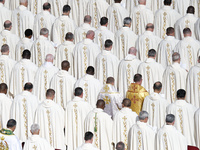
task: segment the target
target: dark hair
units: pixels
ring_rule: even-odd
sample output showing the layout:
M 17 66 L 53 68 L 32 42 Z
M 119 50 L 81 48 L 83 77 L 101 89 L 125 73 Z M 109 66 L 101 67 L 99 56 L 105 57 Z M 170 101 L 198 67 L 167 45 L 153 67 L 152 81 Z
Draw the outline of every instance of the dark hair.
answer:
M 168 27 L 166 30 L 166 34 L 169 35 L 175 32 L 174 28 L 172 27 Z
M 55 91 L 52 89 L 48 89 L 46 92 L 46 97 L 51 97 L 55 95 Z
M 31 52 L 30 51 L 26 49 L 27 50 L 24 50 L 22 54 L 22 58 L 30 59 L 31 55 Z
M 3 92 L 8 89 L 8 87 L 6 83 L 1 83 L 0 86 L 0 92 Z
M 158 82 L 155 82 L 153 88 L 154 90 L 158 90 L 158 91 L 162 89 L 162 84 L 159 80 Z
M 195 8 L 193 6 L 189 6 L 187 9 L 187 13 L 194 14 L 195 12 Z
M 183 34 L 187 34 L 191 33 L 191 32 L 190 28 L 184 28 L 183 30 Z
M 7 128 L 11 128 L 15 126 L 16 126 L 17 122 L 15 121 L 17 120 L 12 119 L 8 120 L 7 124 Z
M 93 137 L 93 133 L 89 131 L 87 132 L 86 132 L 84 137 L 85 141 L 91 140 Z
M 108 22 L 108 18 L 106 17 L 102 17 L 100 20 L 100 24 L 102 25 L 106 25 Z
M 164 0 L 164 5 L 171 5 L 172 1 L 173 0 Z
M 104 44 L 105 48 L 108 48 L 113 45 L 113 44 L 112 40 L 108 39 L 105 41 L 105 46 Z
M 86 73 L 90 75 L 94 75 L 95 71 L 94 67 L 92 66 L 88 66 L 87 71 L 86 69 Z
M 134 82 L 138 82 L 142 80 L 142 75 L 140 74 L 135 74 L 134 77 Z
M 33 31 L 30 29 L 26 29 L 25 32 L 24 32 L 26 37 L 32 36 L 33 35 Z
M 122 142 L 118 142 L 116 146 L 116 150 L 124 150 L 125 148 L 125 144 Z
M 66 13 L 70 11 L 71 9 L 72 8 L 68 5 L 64 5 L 63 8 L 63 13 Z
M 114 83 L 115 79 L 112 77 L 108 77 L 106 81 L 107 84 Z
M 47 2 L 43 4 L 43 10 L 47 10 L 51 8 L 51 4 Z
M 168 114 L 166 117 L 166 121 L 165 119 L 166 123 L 173 123 L 175 120 L 175 116 L 172 114 Z
M 183 89 L 179 89 L 177 92 L 177 98 L 185 98 L 186 94 L 186 91 Z
M 83 89 L 81 87 L 77 87 L 75 90 L 74 96 L 75 94 L 75 96 L 79 96 L 83 93 Z
M 150 49 L 148 52 L 148 56 L 151 57 L 155 57 L 156 55 L 156 51 L 154 49 Z
M 29 82 L 24 85 L 24 90 L 26 90 L 31 91 L 29 90 L 33 89 L 33 84 Z
M 127 98 L 124 98 L 122 104 L 126 107 L 131 107 L 131 100 Z
M 70 40 L 74 39 L 74 37 L 73 33 L 69 32 L 68 32 L 65 37 L 65 40 Z

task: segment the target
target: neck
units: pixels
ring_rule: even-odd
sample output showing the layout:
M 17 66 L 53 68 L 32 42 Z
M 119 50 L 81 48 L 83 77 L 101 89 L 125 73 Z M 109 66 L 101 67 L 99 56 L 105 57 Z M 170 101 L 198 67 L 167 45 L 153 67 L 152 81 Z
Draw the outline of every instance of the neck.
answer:
M 92 141 L 89 140 L 87 141 L 84 142 L 86 143 L 92 144 Z
M 158 93 L 159 94 L 161 92 L 156 90 L 155 89 L 154 93 Z
M 69 16 L 69 13 L 63 13 L 63 15 L 68 16 Z
M 135 84 L 141 85 L 141 83 L 139 82 L 135 82 Z

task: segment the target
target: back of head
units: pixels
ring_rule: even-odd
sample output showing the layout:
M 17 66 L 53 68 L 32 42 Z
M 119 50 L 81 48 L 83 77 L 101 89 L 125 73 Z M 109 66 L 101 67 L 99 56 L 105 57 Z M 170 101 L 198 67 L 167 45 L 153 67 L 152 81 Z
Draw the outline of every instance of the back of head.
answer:
M 138 0 L 138 3 L 144 5 L 146 5 L 146 0 Z
M 125 144 L 122 142 L 118 142 L 116 146 L 116 150 L 125 150 Z
M 164 0 L 164 5 L 166 5 L 170 6 L 172 2 L 172 0 Z
M 39 133 L 40 128 L 38 124 L 35 124 L 31 125 L 31 132 L 32 134 L 36 134 Z
M 3 44 L 5 45 L 2 45 L 1 49 L 1 53 L 5 53 L 9 52 L 9 46 L 7 44 Z
M 156 57 L 156 51 L 154 49 L 150 49 L 148 52 L 148 57 Z
M 40 31 L 40 35 L 48 35 L 49 34 L 49 30 L 46 28 L 42 28 Z
M 88 38 L 92 40 L 94 39 L 95 33 L 94 31 L 90 30 L 89 30 L 86 35 L 86 38 Z
M 198 56 L 198 63 L 200 63 L 200 56 Z
M 148 23 L 146 26 L 146 30 L 149 31 L 153 31 L 154 29 L 154 25 L 152 23 Z
M 8 120 L 7 124 L 7 128 L 11 128 L 15 127 L 17 123 L 16 120 L 12 119 L 11 119 L 9 120 Z
M 47 54 L 45 60 L 47 62 L 53 62 L 54 57 L 53 56 L 52 54 Z
M 96 104 L 96 107 L 99 108 L 104 109 L 105 107 L 105 101 L 101 99 L 99 99 Z
M 20 4 L 24 4 L 28 3 L 28 0 L 20 0 Z
M 191 14 L 195 14 L 195 8 L 193 6 L 189 6 L 187 9 L 187 13 Z
M 107 24 L 108 22 L 108 18 L 107 17 L 103 17 L 100 19 L 100 23 L 102 26 Z
M 65 61 L 62 61 L 61 66 L 62 70 L 68 70 L 70 66 L 70 64 L 67 60 L 63 60 Z
M 65 37 L 65 40 L 70 41 L 74 39 L 74 37 L 73 33 L 69 32 L 68 32 Z
M 93 133 L 89 131 L 85 133 L 84 140 L 87 141 L 94 139 L 93 138 Z
M 86 15 L 84 18 L 84 23 L 91 23 L 91 21 L 92 19 L 90 15 Z
M 112 40 L 108 39 L 105 41 L 105 43 L 104 47 L 106 48 L 110 48 L 113 44 Z
M 6 0 L 0 0 L 0 3 L 3 3 L 4 5 L 5 1 Z
M 166 117 L 166 124 L 173 123 L 175 120 L 175 116 L 172 114 L 168 114 Z
M 139 120 L 144 120 L 149 117 L 147 116 L 149 115 L 148 112 L 144 111 L 142 111 L 140 112 L 138 118 L 139 116 Z
M 166 32 L 167 36 L 172 35 L 174 35 L 175 31 L 173 27 L 168 27 L 166 30 Z
M 136 82 L 140 82 L 142 79 L 142 75 L 140 74 L 135 74 L 134 76 L 134 80 L 135 84 Z
M 124 26 L 129 25 L 131 24 L 132 20 L 130 17 L 128 17 L 124 18 L 124 22 L 123 20 Z
M 30 59 L 31 57 L 31 52 L 30 51 L 26 49 L 26 50 L 23 51 L 22 56 L 23 59 Z
M 187 92 L 183 89 L 179 89 L 177 92 L 177 99 L 185 99 L 186 93 Z
M 11 21 L 7 20 L 4 22 L 4 28 L 7 29 L 11 28 L 12 24 Z
M 161 91 L 162 87 L 162 83 L 158 81 L 159 82 L 154 83 L 153 89 L 155 90 L 153 91 Z
M 131 54 L 136 55 L 137 53 L 137 49 L 134 47 L 130 47 L 128 53 L 129 54 Z
M 191 36 L 191 32 L 190 28 L 184 28 L 183 31 L 184 36 Z
M 179 60 L 180 60 L 180 54 L 176 52 L 175 51 L 172 55 L 172 61 L 175 62 Z
M 121 3 L 122 0 L 114 0 L 115 3 Z
M 24 33 L 25 33 L 25 37 L 32 37 L 33 33 L 34 32 L 30 29 L 26 29 Z
M 8 88 L 7 84 L 3 83 L 1 83 L 0 86 L 0 93 L 5 93 L 6 95 Z
M 93 75 L 94 75 L 95 71 L 94 67 L 93 66 L 89 66 L 86 71 L 86 74 Z
M 25 90 L 29 91 L 33 89 L 33 84 L 29 82 L 27 84 L 26 82 L 24 86 L 24 90 Z
M 124 98 L 122 103 L 124 106 L 125 107 L 131 107 L 131 100 L 127 98 Z
M 46 97 L 51 98 L 53 98 L 55 95 L 55 91 L 52 89 L 48 89 L 46 92 Z
M 83 89 L 81 87 L 77 87 L 75 90 L 75 91 L 74 95 L 77 96 L 81 96 L 83 93 Z
M 43 4 L 43 10 L 47 10 L 51 9 L 51 4 L 47 2 Z
M 112 77 L 108 77 L 106 81 L 106 84 L 113 84 L 115 81 L 116 80 Z
M 71 7 L 68 5 L 64 5 L 63 8 L 63 13 L 67 13 L 71 11 Z

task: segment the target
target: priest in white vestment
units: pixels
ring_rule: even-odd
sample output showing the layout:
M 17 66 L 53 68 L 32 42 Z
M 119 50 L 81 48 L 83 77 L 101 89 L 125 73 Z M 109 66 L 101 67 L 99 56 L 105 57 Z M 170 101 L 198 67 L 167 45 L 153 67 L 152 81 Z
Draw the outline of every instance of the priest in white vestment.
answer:
M 195 9 L 195 15 L 196 17 L 200 17 L 200 7 L 199 3 L 200 5 L 200 0 L 190 0 L 190 6 L 193 6 Z
M 200 129 L 199 131 L 200 127 L 200 109 L 199 109 L 195 112 L 194 119 L 195 133 L 194 132 L 196 145 L 199 149 L 200 147 L 200 138 L 199 140 L 200 133 Z
M 31 48 L 32 58 L 33 63 L 34 63 L 39 67 L 44 63 L 46 55 L 48 54 L 52 54 L 54 57 L 55 53 L 55 49 L 53 44 L 48 39 L 49 34 L 49 30 L 46 28 L 42 28 L 40 32 L 40 35 L 37 40 L 35 40 Z
M 55 92 L 55 97 L 54 101 L 61 106 L 65 110 L 68 101 L 69 102 L 73 98 L 73 94 L 74 88 L 73 88 L 76 81 L 76 80 L 73 76 L 68 73 L 69 69 L 71 66 L 69 62 L 67 61 L 63 61 L 61 64 L 61 70 L 60 70 L 53 76 L 51 81 L 50 84 L 50 88 L 54 89 L 56 93 Z
M 94 42 L 99 45 L 100 49 L 102 50 L 104 48 L 104 44 L 107 39 L 109 39 L 113 41 L 114 41 L 114 35 L 110 30 L 109 31 L 107 27 L 108 25 L 108 18 L 106 17 L 102 17 L 100 21 L 100 24 L 99 29 L 98 27 L 96 31 L 95 29 L 95 35 Z
M 40 13 L 41 11 L 42 13 L 43 8 L 43 4 L 48 1 L 46 0 L 29 0 L 29 8 L 34 15 L 36 15 Z
M 68 69 L 69 74 L 74 75 L 74 57 L 73 52 L 74 54 L 74 48 L 75 46 L 73 42 L 74 41 L 74 37 L 73 33 L 69 32 L 65 35 L 65 40 L 62 44 L 57 47 L 55 57 L 55 66 L 59 68 L 60 69 L 61 69 L 61 65 L 62 61 L 66 60 L 70 62 L 70 66 L 69 71 Z
M 20 40 L 17 44 L 15 50 L 15 60 L 17 61 L 21 60 L 22 54 L 25 49 L 26 49 L 30 50 L 32 46 L 33 42 L 32 38 L 33 36 L 33 31 L 31 29 L 27 29 L 25 32 L 25 37 Z
M 188 70 L 197 63 L 197 60 L 198 52 L 200 48 L 200 42 L 196 40 L 192 37 L 192 33 L 190 29 L 189 28 L 185 28 L 183 31 L 184 36 L 183 40 L 182 40 L 178 43 L 174 49 L 174 52 L 178 52 L 180 55 L 181 59 L 181 63 L 185 65 L 186 70 L 190 71 Z
M 29 82 L 34 83 L 34 78 L 38 68 L 34 63 L 30 61 L 31 54 L 29 50 L 24 50 L 22 55 L 22 59 L 17 63 L 15 65 L 12 70 L 10 80 L 10 93 L 14 96 L 15 96 L 23 91 L 25 83 Z
M 76 149 L 77 150 L 100 150 L 98 149 L 94 146 L 92 145 L 93 141 L 94 134 L 92 132 L 88 131 L 89 132 L 86 132 L 84 137 L 85 143 L 81 145 L 81 146 Z
M 47 3 L 44 3 L 43 7 L 43 11 L 35 16 L 34 25 L 34 39 L 36 39 L 41 35 L 39 34 L 41 29 L 43 28 L 47 28 L 49 31 L 49 35 L 48 39 L 51 40 L 52 38 L 52 30 L 53 24 L 56 18 L 50 13 L 51 11 L 51 7 L 50 3 L 46 2 Z
M 27 7 L 28 5 L 28 0 L 20 0 L 20 6 L 15 9 L 12 13 L 12 22 L 13 26 L 12 28 L 12 32 L 21 38 L 25 37 L 24 36 L 24 33 L 26 29 L 30 29 L 33 30 L 34 21 L 34 17 L 33 13 L 29 11 Z
M 6 128 L 7 121 L 10 119 L 10 109 L 12 104 L 12 100 L 7 96 L 8 88 L 8 87 L 5 83 L 1 83 L 0 86 L 0 119 L 1 117 L 0 122 L 0 128 L 3 129 L 1 128 Z
M 194 115 L 197 108 L 191 104 L 186 102 L 185 97 L 186 99 L 186 91 L 182 89 L 179 89 L 177 92 L 176 97 L 177 95 L 177 100 L 173 103 L 168 106 L 166 110 L 167 114 L 172 114 L 177 118 L 174 125 L 177 129 L 178 130 L 186 137 L 187 141 L 187 145 L 195 146 L 195 140 L 194 133 L 196 132 L 194 128 Z
M 84 132 L 85 134 L 84 127 L 84 122 L 87 115 L 92 109 L 92 107 L 88 102 L 84 101 L 83 96 L 83 89 L 79 87 L 75 89 L 74 96 L 75 96 L 72 101 L 68 102 L 65 113 L 65 143 L 67 146 L 69 150 L 74 150 L 81 145 L 84 141 Z
M 158 46 L 157 57 L 157 62 L 163 65 L 164 68 L 168 67 L 167 66 L 172 64 L 172 55 L 175 47 L 179 41 L 180 40 L 175 39 L 175 31 L 173 27 L 169 27 L 168 29 L 167 27 L 166 34 L 167 36 L 160 42 Z
M 102 88 L 98 96 L 98 99 L 103 99 L 105 101 L 105 105 L 104 112 L 105 112 L 113 118 L 118 111 L 122 108 L 122 103 L 123 99 L 122 95 L 118 92 L 114 86 L 115 79 L 112 77 L 108 77 L 106 83 Z
M 113 119 L 113 142 L 116 144 L 120 141 L 124 142 L 126 150 L 127 148 L 128 150 L 128 135 L 129 129 L 136 123 L 137 115 L 138 117 L 137 113 L 132 111 L 130 107 L 131 107 L 131 100 L 126 98 L 125 98 L 122 103 L 122 109 L 116 113 Z
M 129 150 L 140 150 L 138 149 L 145 150 L 154 150 L 155 148 L 155 138 L 156 134 L 152 127 L 147 124 L 148 118 L 148 113 L 145 111 L 141 111 L 139 114 L 138 119 L 139 117 L 139 121 L 138 121 L 130 128 L 128 136 L 128 146 Z
M 35 75 L 34 86 L 34 87 L 33 91 L 36 96 L 42 101 L 45 100 L 45 94 L 50 85 L 50 82 L 52 78 L 59 70 L 58 68 L 53 65 L 53 55 L 49 54 L 46 57 L 45 61 L 46 61 L 37 71 Z
M 86 14 L 91 16 L 93 18 L 92 23 L 91 23 L 93 27 L 98 28 L 99 24 L 99 20 L 103 17 L 106 16 L 106 12 L 108 7 L 109 7 L 109 4 L 104 0 L 89 0 L 87 4 L 86 13 Z
M 122 27 L 115 33 L 114 52 L 113 52 L 119 59 L 120 60 L 124 59 L 128 53 L 128 49 L 131 47 L 135 47 L 135 44 L 138 37 L 134 32 L 130 29 L 132 20 L 130 17 L 126 17 L 125 19 L 124 17 L 123 23 L 124 23 L 123 27 Z
M 130 49 L 129 47 L 128 55 L 122 60 L 121 61 L 119 64 L 118 71 L 118 87 L 119 91 L 122 95 L 124 98 L 126 95 L 127 90 L 128 92 L 128 87 L 129 87 L 133 80 L 134 75 L 137 74 L 138 67 L 141 63 L 141 61 L 140 60 L 136 58 L 137 50 L 135 47 L 131 47 Z
M 87 116 L 85 120 L 85 130 L 86 132 L 89 131 L 94 133 L 94 138 L 93 145 L 97 148 L 101 149 L 102 150 L 111 150 L 112 148 L 112 134 L 113 122 L 111 118 L 108 114 L 103 111 L 105 107 L 105 102 L 102 100 L 98 100 L 96 106 Z
M 29 83 L 26 83 L 24 86 L 24 91 L 14 97 L 11 108 L 11 114 L 10 118 L 14 119 L 17 121 L 18 125 L 16 128 L 15 133 L 20 140 L 21 142 L 25 142 L 31 135 L 31 133 L 29 132 L 31 128 L 30 128 L 34 121 L 35 111 L 39 104 L 39 101 L 37 97 L 31 93 L 33 89 L 33 84 Z
M 0 1 L 0 30 L 1 32 L 4 28 L 4 26 L 3 25 L 6 20 L 11 20 L 11 16 L 12 14 L 11 10 L 7 9 L 9 8 L 5 6 L 5 3 L 9 1 L 10 0 L 4 0 Z
M 163 150 L 167 149 L 172 150 L 187 150 L 187 141 L 185 137 L 174 127 L 175 122 L 179 119 L 177 117 L 175 120 L 175 116 L 172 114 L 168 114 L 166 117 L 166 123 L 158 132 L 156 138 L 156 150 Z
M 97 56 L 100 52 L 100 49 L 98 45 L 93 42 L 94 37 L 95 35 L 94 31 L 90 30 L 89 30 L 86 35 L 86 39 L 85 39 L 81 42 L 76 45 L 74 49 L 74 74 L 75 78 L 79 79 L 80 78 L 84 75 L 85 75 L 87 67 L 90 66 L 95 66 L 95 61 Z
M 75 29 L 76 29 L 76 25 L 74 21 L 75 20 L 72 20 L 69 16 L 71 9 L 72 8 L 68 5 L 64 5 L 66 6 L 63 6 L 63 12 L 61 16 L 56 19 L 53 25 L 52 32 L 52 38 L 53 42 L 57 45 L 61 44 L 65 41 L 65 37 L 66 33 L 70 32 L 73 33 L 74 33 Z
M 194 32 L 195 34 L 194 29 L 194 25 L 198 19 L 194 14 L 195 12 L 195 10 L 193 6 L 189 6 L 187 10 L 187 14 L 178 20 L 177 21 L 175 24 L 175 37 L 178 39 L 182 40 L 184 38 L 183 29 L 186 28 L 190 28 L 190 29 L 192 33 L 191 37 L 195 38 L 194 39 L 196 38 Z
M 129 17 L 129 12 L 120 4 L 122 0 L 114 0 L 115 2 L 108 7 L 107 12 L 107 16 L 109 20 L 108 29 L 112 31 L 114 33 L 120 29 L 121 26 L 122 28 L 123 24 L 123 19 L 127 17 Z
M 138 5 L 138 0 L 126 0 L 126 8 L 130 15 L 133 10 L 132 8 Z M 132 18 L 132 17 L 131 16 L 131 18 Z
M 97 71 L 96 75 L 97 79 L 99 79 L 102 84 L 106 84 L 106 79 L 109 77 L 114 77 L 115 81 L 115 87 L 117 87 L 118 73 L 118 68 L 119 60 L 111 51 L 113 46 L 113 42 L 110 40 L 106 40 L 104 45 L 105 49 L 97 56 L 96 61 L 96 73 Z
M 174 9 L 180 14 L 183 16 L 186 14 L 187 9 L 190 5 L 190 0 L 184 1 L 186 0 L 172 0 L 173 2 L 173 6 L 172 4 L 173 8 Z
M 14 119 L 9 119 L 11 120 L 8 120 L 7 124 L 7 128 L 4 128 L 0 130 L 0 132 L 1 146 L 2 150 L 22 150 L 22 146 L 21 143 L 18 138 L 14 133 L 17 123 Z
M 159 43 L 160 43 L 161 39 L 157 36 L 155 36 L 153 32 L 154 32 L 154 25 L 151 23 L 150 23 L 146 25 L 146 30 L 143 34 L 139 36 L 136 42 L 136 49 L 138 50 L 138 54 L 137 56 L 141 61 L 145 61 L 148 57 L 148 51 L 151 49 L 155 49 L 157 51 Z
M 168 66 L 163 74 L 163 82 L 162 80 L 163 85 L 163 89 L 162 93 L 165 94 L 165 98 L 171 103 L 173 103 L 176 99 L 176 91 L 179 89 L 185 89 L 186 87 L 186 83 L 187 71 L 183 68 L 181 67 L 180 62 L 180 54 L 175 52 L 172 56 L 172 61 L 173 61 L 172 65 L 170 65 Z
M 155 25 L 155 34 L 161 38 L 163 38 L 164 39 L 166 35 L 166 29 L 169 27 L 174 27 L 174 25 L 179 18 L 181 18 L 181 15 L 175 10 L 173 10 L 172 6 L 171 8 L 172 0 L 164 0 L 164 6 L 155 13 L 154 23 Z M 179 1 L 183 1 L 181 0 L 176 0 Z
M 83 90 L 83 97 L 84 101 L 88 102 L 94 109 L 96 105 L 96 101 L 99 93 L 102 87 L 102 83 L 97 79 L 94 77 L 95 71 L 94 67 L 90 66 L 89 66 L 86 71 L 86 74 L 82 77 L 78 79 L 74 86 L 74 88 L 81 87 Z
M 146 6 L 146 0 L 138 0 L 139 4 L 136 6 L 135 7 L 131 6 L 132 7 L 131 10 L 130 16 L 132 19 L 132 27 L 131 27 L 134 32 L 138 35 L 140 35 L 144 33 L 145 31 L 146 25 L 149 23 L 153 23 L 154 19 L 154 15 L 152 11 L 148 8 Z
M 53 101 L 55 95 L 55 91 L 51 89 L 48 89 L 46 93 L 46 100 L 45 100 L 40 104 L 39 105 L 36 110 L 35 115 L 34 123 L 37 123 L 40 127 L 40 135 L 41 137 L 46 139 L 54 149 L 58 149 L 65 150 L 66 148 L 64 142 L 64 111 L 61 106 L 60 106 Z
M 187 102 L 191 103 L 193 105 L 198 108 L 200 107 L 200 100 L 199 102 L 200 96 L 200 85 L 199 87 L 200 83 L 200 57 L 199 55 L 197 64 L 190 69 L 187 76 L 186 87 L 187 93 L 186 97 Z
M 92 20 L 91 16 L 87 15 L 84 17 L 84 23 L 82 24 L 77 28 L 76 28 L 74 32 L 75 36 L 75 43 L 78 43 L 85 39 L 86 39 L 86 35 L 89 30 L 95 31 L 96 29 L 91 26 L 91 22 Z
M 163 66 L 155 61 L 156 55 L 156 51 L 154 49 L 150 49 L 148 52 L 148 59 L 147 59 L 142 63 L 139 65 L 138 69 L 138 73 L 142 75 L 143 79 L 142 86 L 150 93 L 154 92 L 153 91 L 153 88 L 152 88 L 155 82 L 160 81 L 162 81 L 164 69 Z
M 51 5 L 52 9 L 51 10 L 52 14 L 57 18 L 62 15 L 62 9 L 65 4 L 67 4 L 67 1 L 69 0 L 48 0 L 48 1 Z
M 13 59 L 15 59 L 15 50 L 16 46 L 20 39 L 17 35 L 13 34 L 12 34 L 11 30 L 12 28 L 12 24 L 11 22 L 7 20 L 7 21 L 4 22 L 4 30 L 1 31 L 0 36 L 0 47 L 5 44 L 7 44 L 8 45 L 10 49 L 10 53 L 9 56 Z
M 166 107 L 170 104 L 169 101 L 166 100 L 161 93 L 162 87 L 162 83 L 160 82 L 156 82 L 153 87 L 154 91 L 148 96 L 144 99 L 142 110 L 145 111 L 147 111 L 149 114 L 148 124 L 159 129 L 163 126 L 165 122 L 166 112 Z
M 28 140 L 25 141 L 24 150 L 38 150 L 36 149 L 43 150 L 53 150 L 53 146 L 52 148 L 49 142 L 48 143 L 46 139 L 42 138 L 39 136 L 40 130 L 40 128 L 38 124 L 32 124 L 30 128 L 30 131 L 32 135 L 30 136 Z
M 16 63 L 16 61 L 10 58 L 9 55 L 9 46 L 6 44 L 1 47 L 0 63 L 0 83 L 6 83 L 8 86 L 9 88 L 10 82 L 11 72 L 13 68 Z M 9 95 L 11 94 L 9 93 L 8 93 Z

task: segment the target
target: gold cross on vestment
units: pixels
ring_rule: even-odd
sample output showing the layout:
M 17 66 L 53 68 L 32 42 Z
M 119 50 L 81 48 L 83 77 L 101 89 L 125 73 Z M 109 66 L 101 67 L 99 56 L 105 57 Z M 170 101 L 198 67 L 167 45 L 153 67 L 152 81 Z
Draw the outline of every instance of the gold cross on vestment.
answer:
M 191 21 L 187 20 L 184 22 L 188 25 L 190 22 Z
M 179 109 L 178 112 L 181 113 L 182 113 L 182 109 Z
M 140 14 L 139 10 L 136 14 L 136 15 L 140 15 Z
M 35 144 L 33 147 L 34 150 L 37 150 L 37 146 Z
M 65 27 L 65 24 L 63 23 L 62 22 L 61 27 Z
M 40 21 L 44 21 L 44 19 L 42 18 L 40 18 Z
M 85 46 L 82 48 L 85 50 L 87 50 L 87 47 Z
M 149 39 L 147 38 L 144 40 L 147 42 L 149 42 Z
M 86 32 L 85 32 L 83 33 L 82 33 L 84 40 L 86 37 Z
M 6 43 L 6 39 L 4 37 L 3 39 L 4 45 Z
M 104 100 L 106 104 L 109 104 L 111 101 L 108 96 L 104 96 L 106 97 L 102 99 Z
M 186 47 L 189 49 L 191 49 L 191 46 L 189 45 Z
M 122 118 L 125 122 L 127 120 L 126 116 L 125 116 Z
M 1 68 L 5 65 L 1 62 L 0 64 Z
M 108 92 L 110 88 L 109 89 L 108 85 L 105 85 L 104 89 L 106 93 Z
M 167 13 L 165 12 L 162 14 L 165 16 L 167 16 Z
M 150 66 L 147 66 L 146 69 L 149 70 L 150 68 Z
M 139 130 L 138 132 L 137 132 L 139 136 L 142 134 Z
M 99 35 L 100 39 L 102 36 L 101 32 Z
M 37 44 L 38 48 L 40 45 L 39 41 Z
M 25 97 L 22 101 L 25 103 L 26 101 Z
M 113 13 L 116 14 L 116 10 L 114 10 Z
M 76 102 L 73 106 L 76 108 L 77 106 Z
M 155 105 L 153 102 L 151 105 L 154 109 Z
M 48 109 L 46 112 L 49 116 L 50 112 Z

